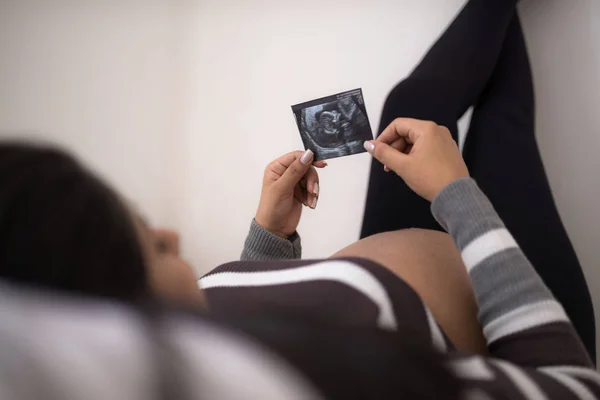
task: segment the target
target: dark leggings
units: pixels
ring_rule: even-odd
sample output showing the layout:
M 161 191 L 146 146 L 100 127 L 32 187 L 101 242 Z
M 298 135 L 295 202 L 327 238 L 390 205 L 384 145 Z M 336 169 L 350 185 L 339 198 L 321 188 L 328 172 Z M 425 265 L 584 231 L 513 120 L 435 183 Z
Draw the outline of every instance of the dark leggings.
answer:
M 388 96 L 383 109 L 379 133 L 397 117 L 408 117 L 433 121 L 448 128 L 457 139 L 457 121 L 470 106 L 475 106 L 463 153 L 471 175 L 491 201 L 505 224 L 548 287 L 562 304 L 591 356 L 595 360 L 595 320 L 589 291 L 577 257 L 558 214 L 540 156 L 535 137 L 535 112 L 532 76 L 526 47 L 514 0 L 471 0 L 428 52 L 410 76 L 397 85 Z M 427 229 L 442 230 L 431 215 L 429 203 L 413 193 L 396 174 L 384 172 L 382 164 L 374 160 L 372 164 L 361 238 L 382 232 L 414 227 Z

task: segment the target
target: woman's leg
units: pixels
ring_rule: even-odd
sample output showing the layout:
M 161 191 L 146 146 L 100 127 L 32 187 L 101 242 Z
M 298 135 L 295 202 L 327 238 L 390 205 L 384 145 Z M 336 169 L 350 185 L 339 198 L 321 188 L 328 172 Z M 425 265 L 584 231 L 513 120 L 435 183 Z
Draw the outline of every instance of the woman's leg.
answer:
M 515 14 L 507 33 L 504 46 L 495 70 L 485 90 L 476 105 L 465 145 L 464 156 L 472 176 L 490 199 L 500 216 L 544 281 L 564 307 L 591 356 L 595 359 L 595 323 L 592 303 L 586 282 L 576 255 L 561 221 L 555 205 L 534 135 L 535 115 L 533 84 L 528 56 L 518 16 Z
M 493 71 L 503 44 L 506 31 L 515 12 L 516 0 L 470 0 L 456 18 L 425 56 L 410 76 L 392 90 L 385 103 L 380 124 L 380 132 L 397 117 L 409 117 L 431 120 L 448 127 L 456 139 L 457 133 L 456 122 L 480 95 Z M 412 192 L 399 177 L 392 173 L 385 173 L 381 164 L 374 160 L 372 164 L 361 237 L 387 231 L 415 227 L 441 230 L 430 214 L 429 203 Z
M 336 253 L 333 257 L 358 257 L 370 259 L 386 267 L 409 284 L 420 296 L 448 337 L 459 350 L 482 354 L 486 354 L 486 344 L 477 316 L 478 310 L 469 278 L 459 253 L 449 235 L 441 232 L 417 229 L 381 233 L 361 240 Z

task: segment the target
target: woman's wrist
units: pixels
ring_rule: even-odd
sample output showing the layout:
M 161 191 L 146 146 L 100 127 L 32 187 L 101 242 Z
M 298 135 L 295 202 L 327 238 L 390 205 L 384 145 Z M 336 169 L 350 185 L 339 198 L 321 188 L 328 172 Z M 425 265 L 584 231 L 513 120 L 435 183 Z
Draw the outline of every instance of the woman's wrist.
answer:
M 246 239 L 244 249 L 242 253 L 242 260 L 256 260 L 297 259 L 301 257 L 301 244 L 299 235 L 295 232 L 291 235 L 285 238 L 277 236 L 270 231 L 261 226 L 254 219 L 251 224 L 249 233 Z
M 257 214 L 254 219 L 254 222 L 261 227 L 271 233 L 283 239 L 288 239 L 295 232 L 292 232 L 292 234 L 288 234 L 284 232 L 278 230 L 272 227 L 267 221 L 267 220 L 262 218 Z

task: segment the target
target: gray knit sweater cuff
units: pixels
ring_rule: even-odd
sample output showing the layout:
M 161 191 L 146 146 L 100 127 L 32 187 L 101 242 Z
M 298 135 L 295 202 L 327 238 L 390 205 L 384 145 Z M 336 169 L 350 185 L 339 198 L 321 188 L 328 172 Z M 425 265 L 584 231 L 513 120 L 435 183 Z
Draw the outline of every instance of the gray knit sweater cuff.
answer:
M 262 227 L 252 220 L 249 233 L 245 241 L 245 245 L 241 255 L 241 260 L 253 260 L 257 261 L 301 259 L 301 241 L 300 237 L 296 232 L 287 239 L 279 237 Z
M 482 225 L 480 228 L 483 232 L 493 229 L 503 227 L 502 223 L 488 199 L 481 191 L 475 181 L 469 177 L 464 177 L 456 180 L 447 185 L 433 200 L 431 206 L 431 210 L 434 217 L 446 231 L 452 234 L 451 230 L 458 225 L 457 218 L 461 219 L 468 216 L 469 221 Z M 461 221 L 465 225 L 467 221 Z M 459 242 L 459 246 L 465 244 Z

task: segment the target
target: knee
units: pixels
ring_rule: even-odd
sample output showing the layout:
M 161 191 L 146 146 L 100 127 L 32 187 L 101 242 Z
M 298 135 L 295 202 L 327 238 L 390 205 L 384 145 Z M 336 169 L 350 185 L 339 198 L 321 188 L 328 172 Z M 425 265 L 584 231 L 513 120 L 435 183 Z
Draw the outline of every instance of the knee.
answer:
M 411 98 L 418 96 L 419 90 L 419 85 L 413 78 L 408 78 L 398 83 L 388 94 L 384 102 L 383 113 L 384 116 L 395 114 L 397 114 L 394 118 L 402 115 L 409 111 L 413 111 L 414 106 L 411 105 Z M 421 86 L 421 90 L 425 89 Z
M 456 122 L 456 118 L 450 110 L 449 104 L 447 96 L 441 93 L 440 85 L 414 77 L 408 77 L 399 83 L 389 92 L 384 103 L 381 122 L 381 130 L 396 118 L 405 117 L 433 121 L 440 125 L 447 126 L 453 133 Z

